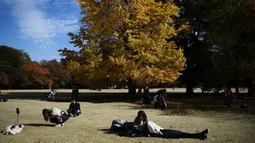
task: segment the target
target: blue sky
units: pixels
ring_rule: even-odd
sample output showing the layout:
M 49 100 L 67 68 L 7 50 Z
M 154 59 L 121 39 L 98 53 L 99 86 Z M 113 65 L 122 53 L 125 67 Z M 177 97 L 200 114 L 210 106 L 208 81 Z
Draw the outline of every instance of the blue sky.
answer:
M 17 49 L 21 49 L 28 53 L 32 60 L 39 61 L 43 59 L 48 60 L 55 59 L 59 60 L 61 58 L 57 50 L 65 47 L 73 50 L 73 45 L 68 42 L 71 38 L 66 34 L 69 32 L 77 32 L 79 28 L 80 10 L 79 4 L 74 0 L 0 0 L 0 45 L 6 45 Z

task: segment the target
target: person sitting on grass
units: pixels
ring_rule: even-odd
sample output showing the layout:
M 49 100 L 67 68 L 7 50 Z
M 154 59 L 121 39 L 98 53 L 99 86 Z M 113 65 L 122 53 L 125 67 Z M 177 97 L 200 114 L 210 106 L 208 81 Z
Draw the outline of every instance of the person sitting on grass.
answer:
M 136 119 L 140 120 L 140 122 L 138 121 L 134 122 L 138 127 L 142 129 L 145 135 L 149 137 L 151 136 L 155 137 L 170 138 L 187 138 L 202 139 L 206 139 L 207 137 L 208 129 L 206 129 L 203 131 L 199 133 L 188 133 L 176 130 L 166 129 L 163 128 L 155 124 L 153 121 L 149 120 L 146 114 L 143 110 L 140 110 L 137 115 Z M 136 135 L 131 135 L 134 136 Z
M 49 120 L 51 123 L 55 123 L 57 125 L 54 127 L 59 127 L 64 126 L 64 123 L 69 119 L 69 115 L 68 115 L 63 111 L 55 107 L 54 107 L 50 109 L 43 109 L 42 113 L 44 118 L 44 120 L 48 122 Z
M 69 109 L 67 111 L 69 114 L 70 115 L 74 117 L 79 116 L 81 113 L 80 104 L 74 99 L 73 99 L 70 104 L 69 107 Z
M 157 91 L 157 94 L 154 98 L 154 108 L 157 109 L 158 107 L 162 109 L 160 110 L 163 110 L 167 108 L 167 105 L 165 100 L 166 94 L 166 89 L 161 90 Z

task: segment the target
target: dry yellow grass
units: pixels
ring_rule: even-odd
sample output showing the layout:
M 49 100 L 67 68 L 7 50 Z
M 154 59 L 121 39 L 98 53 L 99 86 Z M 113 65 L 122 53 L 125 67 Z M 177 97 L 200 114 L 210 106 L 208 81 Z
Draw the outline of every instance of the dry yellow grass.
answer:
M 164 128 L 178 129 L 182 131 L 193 132 L 200 131 L 206 128 L 209 128 L 208 140 L 186 139 L 171 139 L 149 138 L 141 137 L 143 138 L 135 138 L 121 137 L 111 134 L 104 133 L 103 129 L 109 129 L 112 119 L 126 119 L 130 121 L 134 119 L 139 108 L 135 104 L 116 102 L 118 103 L 95 103 L 81 102 L 82 111 L 82 115 L 76 118 L 71 118 L 66 122 L 64 127 L 59 128 L 43 126 L 26 126 L 20 134 L 12 136 L 6 135 L 0 135 L 0 142 L 3 143 L 83 143 L 132 143 L 158 143 L 162 142 L 173 143 L 223 143 L 227 142 L 254 143 L 253 137 L 255 130 L 255 119 L 252 115 L 228 113 L 204 112 L 196 112 L 196 113 L 184 116 L 176 116 L 164 115 L 161 110 L 145 109 L 146 113 L 148 114 L 149 118 Z M 0 130 L 5 129 L 10 124 L 16 123 L 17 116 L 15 112 L 16 107 L 20 107 L 20 123 L 27 124 L 50 124 L 43 120 L 42 114 L 41 112 L 43 108 L 49 108 L 55 106 L 61 109 L 66 110 L 69 104 L 70 103 L 60 103 L 48 102 L 33 100 L 16 100 L 12 99 L 5 103 L 0 103 Z

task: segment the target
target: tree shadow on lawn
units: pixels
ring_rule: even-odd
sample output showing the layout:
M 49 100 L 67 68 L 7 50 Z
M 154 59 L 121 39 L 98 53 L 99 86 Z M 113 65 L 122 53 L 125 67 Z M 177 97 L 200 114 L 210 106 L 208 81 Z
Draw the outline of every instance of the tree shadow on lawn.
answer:
M 167 101 L 168 106 L 166 110 L 163 110 L 163 113 L 160 115 L 184 115 L 198 113 L 205 112 L 226 113 L 231 113 L 241 115 L 239 114 L 246 115 L 255 115 L 255 107 L 254 100 L 255 102 L 255 97 L 240 97 L 233 99 L 233 103 L 231 108 L 226 107 L 224 104 L 223 96 L 217 96 L 219 95 L 212 96 L 208 95 L 204 96 L 203 95 L 197 96 L 170 96 L 172 95 L 168 96 Z M 150 105 L 149 108 L 142 108 L 142 102 L 138 103 L 133 103 L 137 105 L 127 105 L 130 109 L 134 110 L 151 109 L 158 110 L 162 110 L 160 109 L 154 109 L 154 106 Z M 243 103 L 247 103 L 248 107 L 247 109 L 241 109 L 239 105 Z
M 40 126 L 49 127 L 54 127 L 56 125 L 52 124 L 48 124 L 36 123 L 33 123 L 29 124 L 22 124 L 25 126 L 29 126 L 42 127 Z

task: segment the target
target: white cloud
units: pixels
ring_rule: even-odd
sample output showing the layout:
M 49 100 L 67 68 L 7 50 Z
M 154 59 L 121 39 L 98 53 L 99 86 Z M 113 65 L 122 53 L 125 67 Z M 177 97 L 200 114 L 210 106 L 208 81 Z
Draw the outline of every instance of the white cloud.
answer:
M 49 6 L 50 1 L 52 6 L 56 6 L 56 5 L 60 6 L 67 3 L 63 3 L 65 2 L 72 3 L 75 5 L 75 0 L 69 1 L 71 0 L 57 0 L 53 1 L 49 0 L 0 0 L 0 3 L 11 4 L 13 12 L 13 15 L 16 17 L 21 35 L 22 38 L 33 40 L 35 43 L 39 43 L 43 48 L 56 44 L 52 39 L 54 37 L 60 35 L 66 34 L 69 32 L 73 32 L 77 30 L 78 30 L 79 26 L 78 25 L 78 18 L 74 16 L 72 17 L 58 18 L 54 17 L 50 17 L 50 15 L 47 15 L 47 12 L 43 11 L 42 7 Z M 67 13 L 68 16 L 71 13 Z

